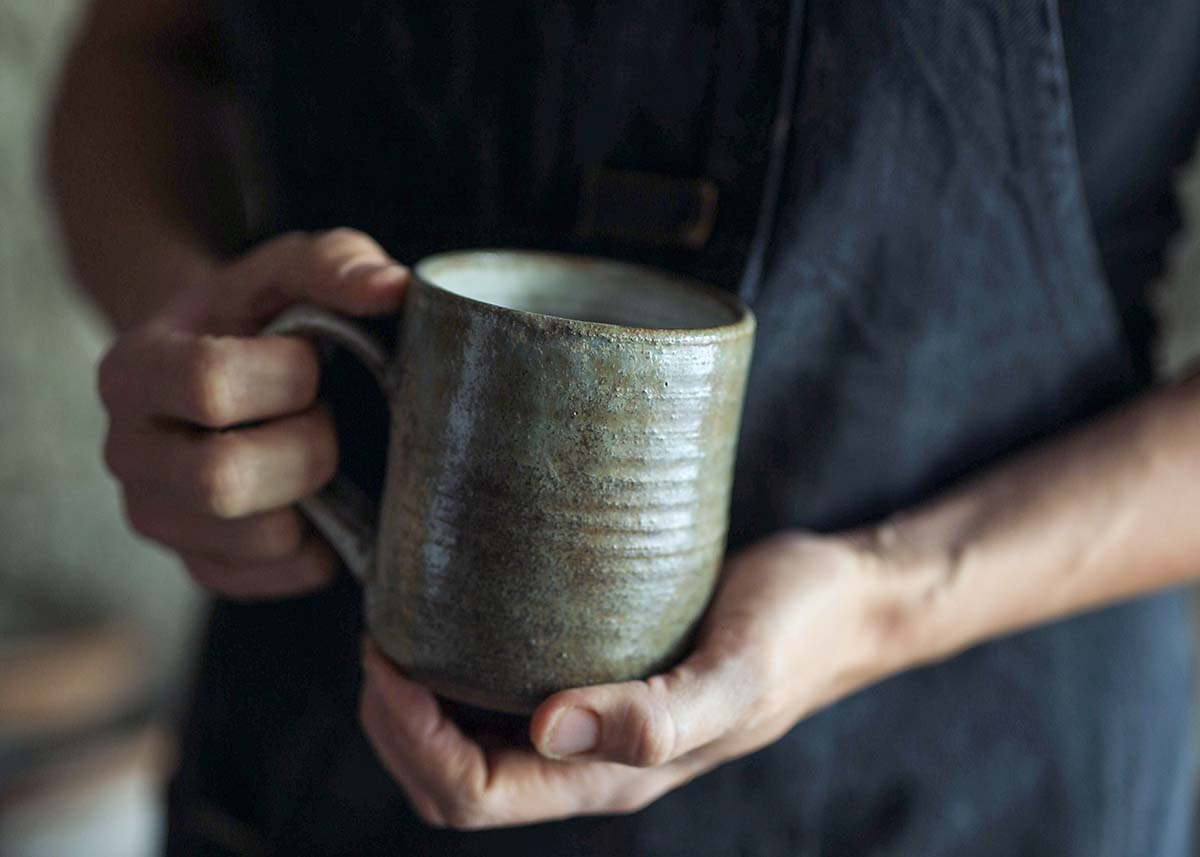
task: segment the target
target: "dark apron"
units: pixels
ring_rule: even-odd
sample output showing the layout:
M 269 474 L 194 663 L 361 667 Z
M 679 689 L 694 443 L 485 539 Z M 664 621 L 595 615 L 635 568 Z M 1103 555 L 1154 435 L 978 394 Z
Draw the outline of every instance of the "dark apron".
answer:
M 271 163 L 269 217 L 261 230 L 358 226 L 409 261 L 440 248 L 506 244 L 576 249 L 656 263 L 744 291 L 760 319 L 732 511 L 731 547 L 786 527 L 843 528 L 907 507 L 1022 445 L 1059 431 L 1137 392 L 1128 352 L 1100 270 L 1081 188 L 1054 0 L 937 3 L 822 0 L 773 4 L 274 2 L 228 4 L 229 41 Z M 1187 614 L 1177 594 L 1160 595 L 980 646 L 945 663 L 899 675 L 808 718 L 772 747 L 710 773 L 637 814 L 480 833 L 426 830 L 373 757 L 356 724 L 358 591 L 346 581 L 321 596 L 258 606 L 216 605 L 172 804 L 172 853 L 660 855 L 1024 855 L 1028 857 L 1173 857 L 1187 854 L 1192 806 L 1191 649 Z M 697 231 L 696 178 L 718 188 L 717 214 Z

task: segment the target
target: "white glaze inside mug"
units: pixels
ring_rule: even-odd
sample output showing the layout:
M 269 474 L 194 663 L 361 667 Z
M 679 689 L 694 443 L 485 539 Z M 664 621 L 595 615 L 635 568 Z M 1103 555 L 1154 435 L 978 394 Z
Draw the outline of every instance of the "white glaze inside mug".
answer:
M 417 273 L 428 282 L 454 294 L 511 309 L 580 321 L 654 329 L 703 329 L 735 324 L 742 316 L 734 307 L 683 279 L 642 267 L 603 259 L 523 251 L 487 250 L 452 252 L 429 257 L 417 265 Z

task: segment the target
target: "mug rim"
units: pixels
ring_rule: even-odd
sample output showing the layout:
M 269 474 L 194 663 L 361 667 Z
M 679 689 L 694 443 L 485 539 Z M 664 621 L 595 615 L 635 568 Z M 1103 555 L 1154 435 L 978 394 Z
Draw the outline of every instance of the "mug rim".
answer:
M 601 256 L 542 250 L 498 247 L 444 251 L 421 258 L 412 268 L 414 279 L 431 296 L 441 301 L 469 306 L 472 310 L 512 321 L 611 339 L 624 339 L 641 341 L 701 343 L 731 340 L 751 335 L 755 328 L 754 313 L 736 295 L 693 278 L 649 265 Z M 425 271 L 429 265 L 456 259 L 484 259 L 507 258 L 530 258 L 569 266 L 586 265 L 626 271 L 651 278 L 688 292 L 698 293 L 718 303 L 733 314 L 734 318 L 728 323 L 705 327 L 667 328 L 617 324 L 579 319 L 514 308 L 468 296 L 441 286 L 429 279 Z

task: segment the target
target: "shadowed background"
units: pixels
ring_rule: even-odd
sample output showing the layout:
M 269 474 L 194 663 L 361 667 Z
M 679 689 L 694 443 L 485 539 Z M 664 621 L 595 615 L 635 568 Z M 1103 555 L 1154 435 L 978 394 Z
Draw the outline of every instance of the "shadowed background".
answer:
M 99 451 L 106 425 L 94 391 L 94 367 L 108 340 L 103 324 L 71 287 L 40 187 L 40 138 L 54 75 L 83 3 L 78 0 L 0 0 L 0 856 L 154 854 L 160 823 L 156 790 L 171 766 L 170 721 L 180 705 L 202 602 L 172 558 L 129 535 L 123 524 L 118 493 L 103 471 Z M 1200 353 L 1200 245 L 1194 225 L 1200 218 L 1200 170 L 1195 165 L 1183 181 L 1191 233 L 1177 243 L 1171 274 L 1157 296 L 1164 328 L 1160 363 L 1169 375 Z

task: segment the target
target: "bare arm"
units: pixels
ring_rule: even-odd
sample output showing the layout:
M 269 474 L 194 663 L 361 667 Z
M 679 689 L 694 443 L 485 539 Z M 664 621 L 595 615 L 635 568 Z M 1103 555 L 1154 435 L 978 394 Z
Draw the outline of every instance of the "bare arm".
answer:
M 1200 575 L 1200 373 L 1155 392 L 1128 407 L 1054 443 L 1028 453 L 921 508 L 893 519 L 876 530 L 874 545 L 888 567 L 896 569 L 905 591 L 898 615 L 906 618 L 897 628 L 909 637 L 919 659 L 940 657 L 987 638 L 1090 608 L 1193 580 Z
M 127 328 L 163 305 L 178 290 L 205 277 L 214 263 L 214 253 L 237 229 L 241 219 L 229 155 L 219 139 L 223 113 L 230 104 L 204 0 L 100 0 L 92 5 L 64 69 L 50 127 L 47 170 L 77 280 L 119 329 Z

